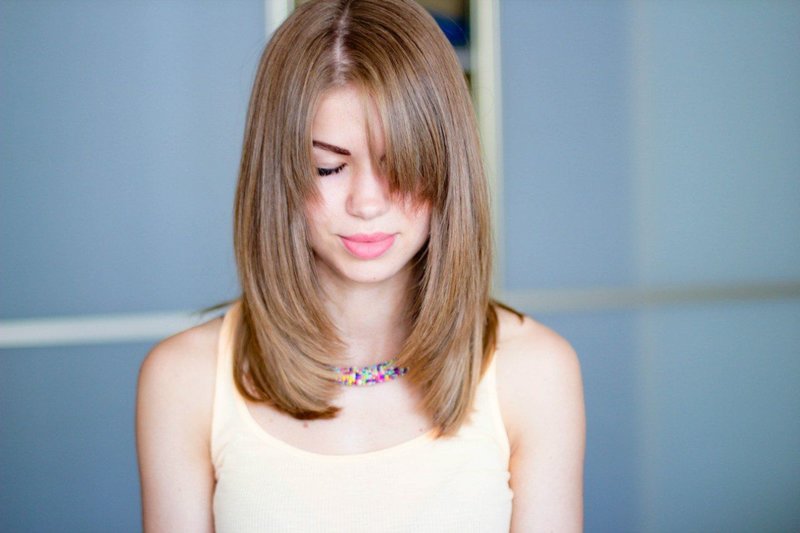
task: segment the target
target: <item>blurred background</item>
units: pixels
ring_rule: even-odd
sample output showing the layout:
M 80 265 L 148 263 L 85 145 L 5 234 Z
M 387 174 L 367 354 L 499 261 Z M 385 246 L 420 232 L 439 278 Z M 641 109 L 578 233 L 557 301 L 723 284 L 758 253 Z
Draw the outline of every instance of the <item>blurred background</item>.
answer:
M 493 170 L 498 227 L 498 295 L 561 333 L 574 344 L 582 361 L 587 400 L 586 531 L 800 531 L 800 1 L 669 1 L 485 0 L 493 6 L 498 83 L 493 97 L 498 151 Z M 188 313 L 238 295 L 231 236 L 232 201 L 247 101 L 257 59 L 281 9 L 279 0 L 193 1 L 0 0 L 0 531 L 139 531 L 141 526 L 133 428 L 135 386 L 139 364 L 155 341 L 199 320 Z M 471 21 L 440 13 L 442 23 L 455 22 L 454 45 L 468 46 Z

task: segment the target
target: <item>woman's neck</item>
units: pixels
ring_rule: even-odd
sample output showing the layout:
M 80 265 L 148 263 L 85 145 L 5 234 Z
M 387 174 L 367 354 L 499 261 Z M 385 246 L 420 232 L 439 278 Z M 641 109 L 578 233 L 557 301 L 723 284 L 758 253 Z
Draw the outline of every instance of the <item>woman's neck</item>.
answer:
M 346 347 L 346 359 L 342 361 L 342 366 L 365 366 L 388 360 L 397 355 L 409 332 L 406 314 L 408 287 L 410 273 L 405 271 L 384 282 L 378 283 L 354 283 L 327 275 L 320 271 L 320 281 L 323 288 L 323 302 L 332 321 Z

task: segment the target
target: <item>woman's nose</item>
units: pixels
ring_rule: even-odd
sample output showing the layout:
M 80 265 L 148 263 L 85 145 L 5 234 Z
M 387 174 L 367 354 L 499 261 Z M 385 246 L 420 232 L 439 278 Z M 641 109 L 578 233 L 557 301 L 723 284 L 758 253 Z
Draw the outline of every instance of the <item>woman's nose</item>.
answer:
M 382 172 L 370 165 L 370 168 L 366 168 L 362 171 L 353 173 L 351 177 L 351 183 L 346 207 L 349 214 L 358 218 L 371 219 L 383 214 L 390 208 L 390 197 L 388 183 Z

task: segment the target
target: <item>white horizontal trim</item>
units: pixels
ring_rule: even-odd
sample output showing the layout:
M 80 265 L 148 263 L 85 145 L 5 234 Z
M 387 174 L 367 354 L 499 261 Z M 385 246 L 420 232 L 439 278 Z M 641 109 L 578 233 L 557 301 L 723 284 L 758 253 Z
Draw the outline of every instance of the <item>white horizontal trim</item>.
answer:
M 203 314 L 187 312 L 155 312 L 150 313 L 56 317 L 0 321 L 0 348 L 10 348 L 86 344 L 136 342 L 148 342 L 157 340 L 193 326 L 203 321 Z
M 684 286 L 649 288 L 603 288 L 507 291 L 500 294 L 499 299 L 507 304 L 522 310 L 541 313 L 558 312 L 568 312 L 633 308 L 643 308 L 724 301 L 763 300 L 791 298 L 800 298 L 800 282 L 720 286 Z
M 533 313 L 574 312 L 619 309 L 631 309 L 722 301 L 765 300 L 800 298 L 800 282 L 785 283 L 721 286 L 686 286 L 666 288 L 606 288 L 516 291 L 507 291 L 499 295 L 500 300 L 518 309 Z M 197 312 L 155 312 L 148 313 L 38 318 L 0 321 L 0 348 L 9 348 L 135 342 L 152 342 L 198 324 L 209 317 Z

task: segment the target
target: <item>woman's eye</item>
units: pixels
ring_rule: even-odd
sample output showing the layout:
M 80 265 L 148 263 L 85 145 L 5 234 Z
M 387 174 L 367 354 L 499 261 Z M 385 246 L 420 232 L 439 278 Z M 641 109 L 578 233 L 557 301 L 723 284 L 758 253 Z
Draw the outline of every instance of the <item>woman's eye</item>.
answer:
M 345 164 L 342 164 L 337 167 L 333 168 L 317 168 L 318 175 L 321 176 L 327 176 L 333 174 L 339 173 L 345 166 Z

